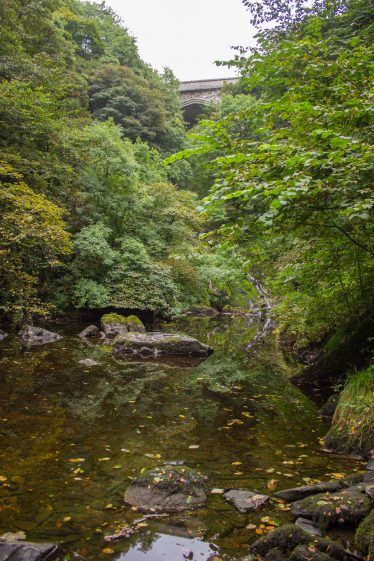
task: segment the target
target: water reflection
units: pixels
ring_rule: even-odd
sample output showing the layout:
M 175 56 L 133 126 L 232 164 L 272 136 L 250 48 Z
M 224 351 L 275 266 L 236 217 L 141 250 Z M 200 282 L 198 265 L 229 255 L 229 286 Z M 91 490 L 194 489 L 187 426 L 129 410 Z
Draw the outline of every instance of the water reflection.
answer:
M 287 521 L 288 513 L 275 512 L 271 504 L 260 512 L 244 515 L 238 512 L 219 495 L 210 495 L 210 488 L 244 488 L 268 493 L 268 479 L 275 479 L 279 488 L 294 486 L 308 478 L 318 478 L 347 469 L 346 460 L 326 457 L 320 450 L 319 439 L 325 429 L 317 417 L 315 405 L 286 379 L 285 367 L 270 340 L 249 363 L 243 349 L 251 336 L 244 319 L 209 320 L 200 318 L 167 328 L 183 331 L 214 347 L 216 352 L 201 364 L 145 361 L 114 361 L 109 348 L 99 345 L 88 347 L 77 337 L 66 335 L 62 341 L 28 350 L 10 338 L 0 344 L 0 439 L 0 533 L 24 530 L 29 540 L 45 540 L 62 543 L 67 558 L 76 553 L 88 559 L 106 559 L 104 535 L 112 534 L 123 524 L 132 524 L 137 514 L 124 507 L 123 495 L 128 484 L 142 469 L 161 465 L 166 461 L 182 461 L 209 476 L 207 508 L 187 514 L 189 532 L 183 533 L 173 519 L 162 524 L 155 520 L 128 542 L 113 545 L 118 560 L 176 561 L 187 559 L 190 551 L 199 559 L 206 559 L 214 553 L 210 540 L 220 548 L 219 555 L 228 559 L 243 559 L 255 534 L 245 527 L 249 524 L 258 524 L 264 515 Z M 101 364 L 89 369 L 78 362 L 87 357 Z

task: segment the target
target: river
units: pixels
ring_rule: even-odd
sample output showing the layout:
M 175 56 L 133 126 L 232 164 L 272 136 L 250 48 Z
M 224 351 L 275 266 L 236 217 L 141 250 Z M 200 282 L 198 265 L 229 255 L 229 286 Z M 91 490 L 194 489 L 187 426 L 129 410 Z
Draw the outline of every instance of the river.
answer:
M 27 349 L 11 336 L 0 344 L 1 415 L 0 436 L 0 532 L 23 532 L 29 541 L 47 541 L 61 544 L 61 559 L 136 561 L 165 561 L 206 560 L 213 555 L 228 561 L 240 561 L 246 558 L 248 546 L 268 526 L 292 519 L 284 505 L 271 502 L 259 511 L 243 515 L 219 494 L 211 494 L 212 489 L 248 489 L 270 494 L 275 490 L 333 477 L 362 468 L 361 463 L 331 456 L 322 451 L 320 439 L 327 430 L 317 415 L 317 405 L 288 381 L 289 368 L 276 348 L 272 335 L 249 356 L 243 350 L 255 332 L 255 325 L 248 327 L 246 318 L 221 318 L 216 319 L 194 318 L 182 320 L 167 328 L 194 336 L 214 347 L 215 353 L 201 363 L 182 360 L 161 362 L 112 359 L 111 348 L 99 345 L 89 347 L 75 335 L 84 325 L 62 325 L 63 341 Z M 168 462 L 184 462 L 208 477 L 206 508 L 189 513 L 150 519 L 129 539 L 107 544 L 103 538 L 142 516 L 124 506 L 123 497 L 126 487 L 142 470 Z M 90 357 L 101 364 L 88 368 L 78 362 Z

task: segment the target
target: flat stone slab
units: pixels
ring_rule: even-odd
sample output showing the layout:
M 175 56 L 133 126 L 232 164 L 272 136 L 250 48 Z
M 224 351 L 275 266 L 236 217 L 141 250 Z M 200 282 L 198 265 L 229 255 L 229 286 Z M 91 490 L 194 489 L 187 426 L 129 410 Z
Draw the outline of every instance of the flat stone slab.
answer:
M 343 480 L 337 480 L 333 482 L 323 482 L 316 484 L 287 489 L 285 490 L 279 491 L 274 494 L 275 497 L 289 502 L 300 500 L 308 496 L 317 494 L 325 492 L 335 492 L 343 488 L 348 486 Z
M 57 549 L 57 545 L 46 543 L 34 543 L 14 540 L 16 541 L 0 540 L 0 561 L 45 561 L 51 558 Z
M 321 532 L 319 528 L 310 520 L 305 518 L 300 517 L 295 521 L 295 525 L 301 528 L 312 535 L 313 536 L 321 536 Z
M 223 495 L 226 500 L 233 504 L 239 511 L 244 513 L 250 510 L 255 510 L 259 508 L 265 504 L 269 500 L 269 496 L 262 494 L 257 493 L 244 490 L 237 490 L 233 489 L 228 491 Z
M 196 339 L 190 336 L 171 333 L 153 332 L 145 333 L 124 333 L 115 338 L 113 345 L 113 353 L 118 356 L 130 354 L 135 354 L 146 357 L 149 356 L 170 355 L 181 356 L 207 356 L 214 351 L 211 347 L 200 342 Z
M 166 466 L 164 467 L 158 467 L 147 471 L 131 483 L 127 489 L 124 497 L 125 503 L 144 513 L 157 513 L 180 512 L 200 508 L 205 505 L 206 499 L 205 491 L 204 487 L 206 478 L 194 470 L 186 467 L 178 466 Z
M 60 340 L 64 337 L 54 332 L 52 332 L 40 327 L 30 326 L 26 326 L 18 332 L 18 336 L 22 343 L 30 346 L 46 344 Z
M 311 496 L 295 502 L 292 505 L 292 512 L 295 516 L 310 519 L 327 527 L 346 524 L 357 524 L 369 513 L 372 507 L 372 501 L 369 496 L 365 495 L 360 488 L 353 487 L 333 493 L 324 493 Z

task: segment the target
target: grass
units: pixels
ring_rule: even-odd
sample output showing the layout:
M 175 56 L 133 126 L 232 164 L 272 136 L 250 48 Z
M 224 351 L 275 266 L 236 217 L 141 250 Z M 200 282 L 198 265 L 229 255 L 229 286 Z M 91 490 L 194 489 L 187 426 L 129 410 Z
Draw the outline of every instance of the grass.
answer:
M 326 445 L 343 451 L 354 451 L 365 453 L 374 447 L 374 364 L 368 368 L 350 375 L 340 397 L 333 419 L 333 425 L 326 437 Z

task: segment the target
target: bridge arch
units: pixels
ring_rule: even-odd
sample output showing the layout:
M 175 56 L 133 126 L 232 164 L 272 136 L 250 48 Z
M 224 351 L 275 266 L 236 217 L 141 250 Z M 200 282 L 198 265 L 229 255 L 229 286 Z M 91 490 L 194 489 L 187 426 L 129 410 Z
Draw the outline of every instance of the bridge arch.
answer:
M 180 87 L 181 107 L 184 118 L 187 125 L 191 126 L 196 123 L 198 117 L 203 111 L 205 107 L 210 106 L 219 101 L 222 88 L 226 84 L 235 83 L 239 80 L 236 78 L 227 78 L 223 79 L 213 79 L 184 82 L 180 82 Z
M 184 120 L 187 124 L 191 126 L 197 122 L 198 116 L 202 114 L 205 108 L 213 106 L 213 101 L 202 99 L 197 97 L 195 98 L 191 98 L 181 102 L 181 107 Z

